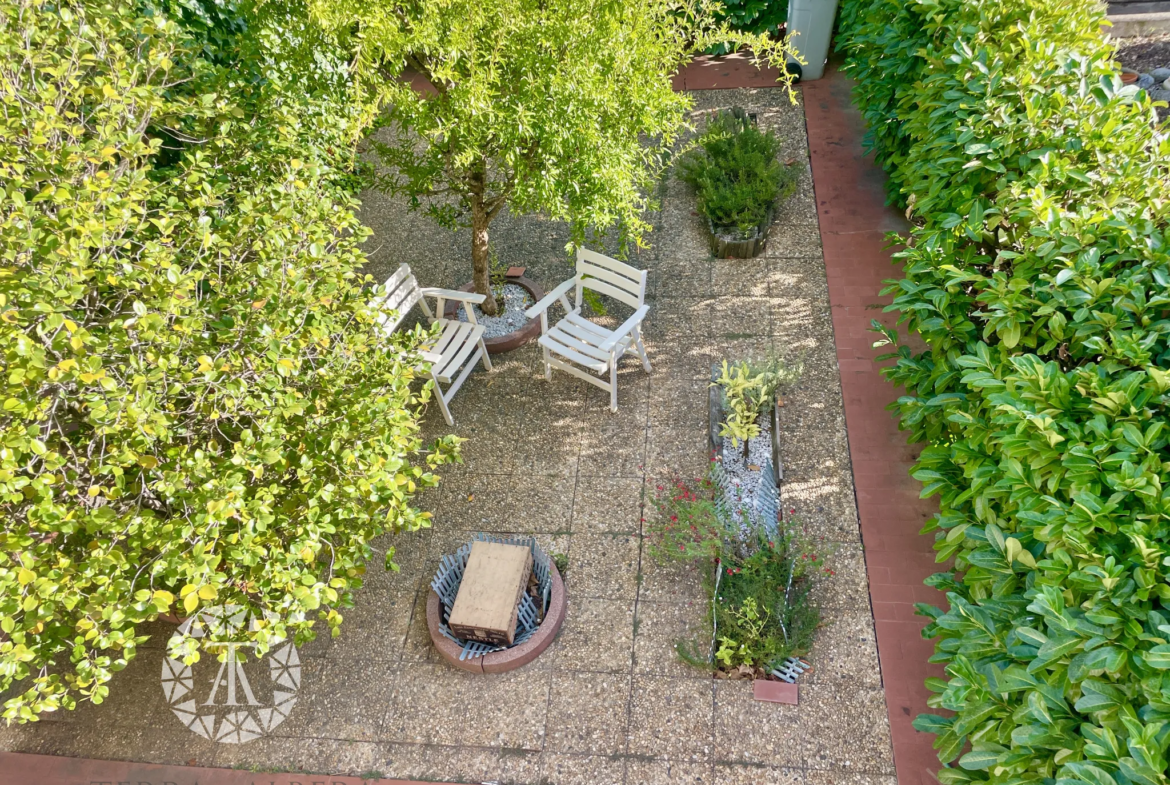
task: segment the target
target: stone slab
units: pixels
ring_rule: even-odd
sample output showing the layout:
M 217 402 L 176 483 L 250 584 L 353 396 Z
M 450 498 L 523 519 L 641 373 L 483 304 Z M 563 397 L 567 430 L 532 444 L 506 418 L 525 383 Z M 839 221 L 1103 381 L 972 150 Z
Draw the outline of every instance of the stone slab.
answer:
M 753 684 L 753 696 L 756 701 L 778 703 L 789 705 L 799 705 L 798 685 L 779 681 L 755 680 Z

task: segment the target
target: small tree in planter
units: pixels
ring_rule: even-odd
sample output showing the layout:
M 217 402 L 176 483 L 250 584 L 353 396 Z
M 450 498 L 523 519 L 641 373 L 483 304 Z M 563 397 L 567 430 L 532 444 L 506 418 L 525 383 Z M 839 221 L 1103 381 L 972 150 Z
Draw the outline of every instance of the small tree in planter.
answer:
M 357 75 L 363 80 L 364 98 L 385 131 L 370 143 L 385 165 L 376 183 L 388 193 L 407 195 L 443 226 L 472 228 L 473 279 L 476 291 L 489 297 L 481 308 L 490 315 L 496 312 L 489 281 L 489 228 L 506 205 L 519 214 L 537 212 L 572 224 L 576 241 L 584 240 L 585 226 L 620 229 L 623 243 L 639 243 L 649 226 L 641 216 L 649 203 L 647 195 L 681 129 L 690 100 L 671 88 L 671 74 L 694 53 L 720 42 L 752 47 L 756 57 L 782 64 L 786 47 L 763 36 L 733 30 L 714 16 L 717 5 L 700 0 L 465 0 L 364 4 L 342 0 L 316 0 L 317 17 L 331 29 L 348 33 Z M 402 77 L 408 67 L 427 80 L 433 90 L 418 90 Z

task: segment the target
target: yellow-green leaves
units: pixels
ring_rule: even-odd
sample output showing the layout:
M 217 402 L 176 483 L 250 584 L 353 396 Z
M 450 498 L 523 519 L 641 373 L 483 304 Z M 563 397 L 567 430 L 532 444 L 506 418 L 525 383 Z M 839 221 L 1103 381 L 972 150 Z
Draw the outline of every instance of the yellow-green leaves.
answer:
M 344 0 L 317 0 L 311 5 L 316 19 L 342 36 L 360 28 L 363 41 L 354 58 L 368 113 L 384 115 L 379 136 L 368 141 L 387 167 L 376 183 L 390 192 L 407 194 L 445 226 L 473 224 L 484 232 L 506 204 L 513 214 L 537 212 L 572 224 L 577 242 L 587 231 L 618 230 L 625 243 L 639 245 L 650 228 L 646 214 L 661 174 L 684 126 L 690 98 L 672 88 L 671 75 L 693 54 L 722 43 L 783 67 L 789 46 L 777 37 L 730 28 L 722 16 L 722 5 L 704 0 L 461 0 L 388 6 Z M 441 93 L 436 101 L 394 71 L 409 64 Z M 486 278 L 487 248 L 482 246 L 474 259 Z
M 319 68 L 337 52 L 287 52 L 289 32 L 309 24 L 288 8 L 266 7 L 265 16 L 233 21 L 214 35 L 138 3 L 0 1 L 0 91 L 21 111 L 0 116 L 0 342 L 5 357 L 0 386 L 0 689 L 7 697 L 2 716 L 20 721 L 107 695 L 106 682 L 136 653 L 138 626 L 163 612 L 189 616 L 214 605 L 244 605 L 266 620 L 263 640 L 309 634 L 315 621 L 335 628 L 360 581 L 370 538 L 427 524 L 409 496 L 456 452 L 451 438 L 422 455 L 411 372 L 420 335 L 381 338 L 361 290 L 363 228 L 354 214 L 354 131 L 360 120 L 338 68 Z

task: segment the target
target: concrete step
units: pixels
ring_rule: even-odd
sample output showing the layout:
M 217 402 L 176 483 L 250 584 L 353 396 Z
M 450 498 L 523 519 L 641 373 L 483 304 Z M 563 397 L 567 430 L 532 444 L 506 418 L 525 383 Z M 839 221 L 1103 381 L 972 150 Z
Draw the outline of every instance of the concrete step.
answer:
M 1116 0 L 1108 4 L 1108 12 L 1111 17 L 1123 15 L 1170 12 L 1170 0 Z
M 1111 5 L 1109 17 L 1112 27 L 1106 29 L 1107 34 L 1115 38 L 1132 38 L 1170 32 L 1170 10 L 1150 12 L 1126 13 L 1115 13 Z M 1163 3 L 1151 3 L 1148 5 L 1166 5 Z

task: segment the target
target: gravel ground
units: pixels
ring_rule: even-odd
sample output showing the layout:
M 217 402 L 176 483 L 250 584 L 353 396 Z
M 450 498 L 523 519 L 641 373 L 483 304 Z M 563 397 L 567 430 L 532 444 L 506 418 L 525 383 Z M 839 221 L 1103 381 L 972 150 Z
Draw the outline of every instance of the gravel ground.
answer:
M 749 508 L 754 508 L 762 470 L 765 463 L 770 460 L 772 452 L 771 420 L 769 416 L 761 415 L 759 419 L 760 435 L 748 441 L 748 456 L 745 462 L 742 444 L 737 448 L 731 445 L 730 437 L 725 437 L 725 445 L 723 467 L 732 485 L 737 487 L 739 500 L 746 502 Z
M 1170 67 L 1170 34 L 1156 34 L 1148 36 L 1120 39 L 1118 45 L 1117 60 L 1123 67 L 1131 69 L 1146 75 L 1155 69 Z M 1155 84 L 1152 88 L 1159 91 L 1150 95 L 1156 100 L 1166 100 L 1167 96 L 1163 85 Z M 1156 110 L 1160 121 L 1165 121 L 1170 114 L 1170 107 L 1161 107 Z
M 478 305 L 472 306 L 478 323 L 485 327 L 484 338 L 491 338 L 498 337 L 519 329 L 524 326 L 527 320 L 523 312 L 534 304 L 532 297 L 525 289 L 515 284 L 505 284 L 504 289 L 505 308 L 502 314 L 495 316 L 488 316 L 484 314 Z M 466 311 L 461 308 L 458 312 L 459 321 L 467 321 Z
M 1141 73 L 1147 73 L 1156 68 L 1163 67 L 1170 67 L 1170 34 L 1160 34 L 1143 37 L 1121 39 L 1118 46 L 1117 59 L 1123 66 L 1137 71 Z

